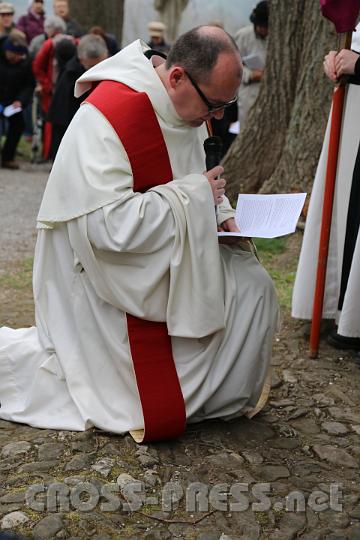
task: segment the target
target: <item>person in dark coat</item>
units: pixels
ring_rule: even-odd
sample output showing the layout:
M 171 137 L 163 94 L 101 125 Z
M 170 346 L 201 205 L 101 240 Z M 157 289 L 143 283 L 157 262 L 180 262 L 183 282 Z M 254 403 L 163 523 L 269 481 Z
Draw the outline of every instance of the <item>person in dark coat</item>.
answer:
M 89 30 L 89 34 L 91 34 L 100 35 L 104 40 L 107 46 L 108 51 L 108 55 L 111 56 L 115 55 L 120 49 L 116 38 L 113 34 L 106 32 L 105 31 L 101 26 L 94 26 Z
M 74 42 L 67 39 L 58 42 L 55 46 L 55 52 L 54 54 L 57 67 L 57 79 L 59 79 L 64 71 L 68 61 L 72 59 L 76 54 L 77 48 Z
M 15 153 L 24 128 L 24 124 L 23 109 L 31 100 L 35 85 L 35 81 L 32 73 L 31 64 L 27 54 L 28 51 L 26 41 L 22 34 L 15 30 L 9 36 L 0 38 L 0 107 L 3 113 L 6 117 L 8 127 L 6 135 L 6 139 L 2 149 L 2 167 L 10 169 L 18 169 L 19 165 L 15 160 Z M 8 117 L 6 108 L 11 105 L 14 109 L 21 109 Z
M 166 54 L 170 51 L 170 46 L 165 40 L 165 36 L 166 26 L 161 22 L 157 21 L 153 21 L 148 24 L 148 30 L 150 38 L 148 44 L 150 48 L 159 52 Z
M 48 115 L 48 119 L 52 125 L 52 134 L 51 159 L 54 160 L 63 136 L 72 119 L 83 101 L 88 95 L 85 94 L 79 98 L 74 97 L 74 88 L 76 80 L 87 70 L 108 57 L 108 51 L 105 42 L 100 36 L 93 34 L 87 34 L 81 38 L 78 45 L 76 54 L 66 64 L 62 72 L 57 81 L 52 101 Z
M 44 31 L 44 24 L 45 16 L 43 6 L 43 0 L 34 0 L 30 2 L 29 8 L 27 14 L 20 17 L 17 24 L 17 28 L 25 34 L 28 43 L 29 45 L 33 38 L 43 33 Z
M 62 18 L 66 24 L 66 33 L 75 37 L 78 38 L 84 35 L 84 31 L 83 30 L 76 20 L 70 18 L 68 0 L 54 0 L 53 5 L 54 14 Z

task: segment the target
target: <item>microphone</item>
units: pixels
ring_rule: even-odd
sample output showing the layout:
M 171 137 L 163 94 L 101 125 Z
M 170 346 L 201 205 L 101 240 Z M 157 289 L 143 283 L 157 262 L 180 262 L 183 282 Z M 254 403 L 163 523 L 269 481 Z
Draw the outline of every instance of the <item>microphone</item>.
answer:
M 222 142 L 221 138 L 217 136 L 212 136 L 204 140 L 204 147 L 206 158 L 206 170 L 208 171 L 210 170 L 219 164 L 221 160 Z M 215 205 L 215 214 L 217 217 L 217 205 Z
M 206 158 L 206 170 L 209 171 L 220 163 L 221 159 L 222 147 L 222 141 L 220 137 L 216 136 L 211 136 L 204 141 L 204 147 Z

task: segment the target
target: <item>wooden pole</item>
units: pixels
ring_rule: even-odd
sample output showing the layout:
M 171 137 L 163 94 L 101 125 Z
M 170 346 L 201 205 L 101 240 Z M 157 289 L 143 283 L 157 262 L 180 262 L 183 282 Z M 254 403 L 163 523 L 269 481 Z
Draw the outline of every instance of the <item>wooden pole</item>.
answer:
M 320 338 L 320 329 L 322 317 L 329 243 L 334 195 L 335 187 L 338 158 L 345 91 L 346 78 L 340 82 L 340 83 L 333 91 L 331 125 L 326 174 L 322 217 L 319 247 L 317 272 L 314 296 L 312 321 L 311 328 L 309 354 L 310 358 L 317 358 Z M 348 32 L 341 36 L 345 37 L 343 45 L 339 44 L 339 50 L 343 48 L 349 49 L 351 45 L 352 32 Z

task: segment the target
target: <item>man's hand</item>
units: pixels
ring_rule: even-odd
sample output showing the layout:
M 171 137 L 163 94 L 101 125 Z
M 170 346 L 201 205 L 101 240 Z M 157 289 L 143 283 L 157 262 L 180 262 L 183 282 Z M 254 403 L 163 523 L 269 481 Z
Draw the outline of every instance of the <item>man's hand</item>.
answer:
M 325 74 L 334 82 L 337 82 L 337 76 L 335 64 L 335 60 L 337 53 L 336 51 L 330 51 L 324 58 L 324 60 L 323 65 Z
M 355 65 L 359 57 L 359 54 L 347 49 L 342 49 L 337 55 L 335 59 L 335 65 L 337 77 L 338 78 L 343 75 L 353 75 L 355 72 Z
M 253 82 L 260 82 L 263 76 L 264 70 L 260 69 L 254 69 L 256 70 L 252 70 L 250 76 L 250 81 Z
M 337 82 L 339 78 L 343 75 L 350 75 L 354 74 L 355 70 L 355 64 L 359 57 L 359 54 L 347 49 L 343 49 L 338 53 L 335 51 L 331 51 L 325 56 L 323 65 L 325 73 L 333 82 Z
M 241 232 L 237 225 L 234 218 L 230 218 L 222 222 L 218 228 L 218 232 Z M 242 237 L 236 236 L 226 236 L 224 237 L 219 237 L 218 239 L 219 243 L 226 244 L 237 244 L 240 242 L 247 242 L 251 239 L 241 236 Z
M 21 108 L 22 106 L 21 101 L 17 100 L 15 100 L 12 104 L 13 107 L 16 108 Z
M 220 176 L 224 171 L 223 166 L 217 166 L 212 169 L 203 173 L 207 178 L 211 187 L 213 195 L 214 201 L 215 206 L 219 204 L 223 201 L 223 196 L 225 192 L 225 187 L 226 183 L 225 179 L 216 177 Z
M 221 224 L 218 228 L 219 232 L 240 232 L 239 228 L 237 226 L 234 218 L 230 218 L 221 223 Z
M 230 218 L 222 222 L 220 226 L 218 226 L 218 231 L 221 232 L 240 232 L 239 228 L 237 226 L 234 218 Z M 219 243 L 224 244 L 236 245 L 237 244 L 244 239 L 242 238 L 244 237 L 237 237 L 239 236 L 234 237 L 230 236 L 229 237 L 225 236 L 226 237 L 219 237 L 218 239 Z

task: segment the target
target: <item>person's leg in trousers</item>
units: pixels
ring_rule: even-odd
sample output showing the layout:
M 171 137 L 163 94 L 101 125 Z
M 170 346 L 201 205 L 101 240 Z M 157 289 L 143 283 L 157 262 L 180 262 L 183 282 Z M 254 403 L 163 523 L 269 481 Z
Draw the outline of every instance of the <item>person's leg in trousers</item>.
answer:
M 24 123 L 23 112 L 21 111 L 8 118 L 8 129 L 6 137 L 5 143 L 2 150 L 2 166 L 6 165 L 6 163 L 14 161 L 16 149 L 24 129 Z

